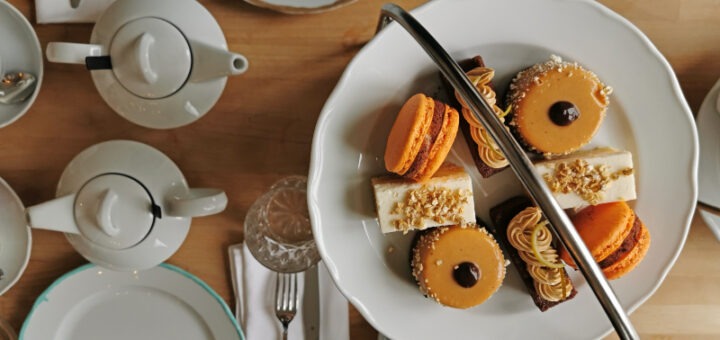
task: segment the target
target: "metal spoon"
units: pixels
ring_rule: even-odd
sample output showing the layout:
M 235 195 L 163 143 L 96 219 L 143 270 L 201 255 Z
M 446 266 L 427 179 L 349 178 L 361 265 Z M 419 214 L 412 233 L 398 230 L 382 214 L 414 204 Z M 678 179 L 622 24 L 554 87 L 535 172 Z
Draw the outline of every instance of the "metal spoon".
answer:
M 4 75 L 0 81 L 0 104 L 15 104 L 24 101 L 32 94 L 36 86 L 36 77 L 32 74 L 25 72 L 12 72 Z

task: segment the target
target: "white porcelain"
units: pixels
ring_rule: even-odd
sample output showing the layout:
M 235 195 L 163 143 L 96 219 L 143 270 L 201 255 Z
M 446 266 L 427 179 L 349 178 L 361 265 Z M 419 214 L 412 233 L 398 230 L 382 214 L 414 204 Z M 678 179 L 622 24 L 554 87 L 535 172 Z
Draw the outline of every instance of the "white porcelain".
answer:
M 24 115 L 31 107 L 38 95 L 43 80 L 43 64 L 41 47 L 35 31 L 27 19 L 10 3 L 0 0 L 0 78 L 8 72 L 24 71 L 33 74 L 36 78 L 35 90 L 31 96 L 20 103 L 7 105 L 0 103 L 0 128 L 9 125 Z
M 28 340 L 43 339 L 67 340 L 124 339 L 218 339 L 239 340 L 245 338 L 223 299 L 200 279 L 181 269 L 167 264 L 163 264 L 150 270 L 135 272 L 115 272 L 91 265 L 85 265 L 66 274 L 57 280 L 37 299 L 20 332 L 20 339 Z
M 35 17 L 38 24 L 75 23 L 94 23 L 100 17 L 107 7 L 111 5 L 116 0 L 72 0 L 68 1 L 46 0 L 35 0 Z M 79 3 L 77 7 L 73 5 Z
M 68 239 L 78 252 L 90 261 L 106 268 L 122 271 L 143 270 L 157 265 L 169 258 L 182 244 L 189 230 L 192 217 L 205 216 L 222 212 L 227 204 L 227 197 L 224 191 L 217 189 L 189 188 L 179 168 L 165 155 L 152 147 L 138 142 L 117 140 L 101 143 L 86 149 L 73 159 L 62 174 L 58 187 L 56 199 L 27 208 L 27 213 L 30 225 L 35 228 L 54 230 L 66 233 Z
M 720 81 L 719 79 L 706 96 L 697 115 L 697 126 L 700 142 L 700 163 L 698 175 L 699 185 L 699 201 L 715 207 L 720 208 L 720 107 L 717 106 L 720 101 Z M 718 238 L 720 241 L 720 218 L 715 217 L 710 211 L 702 211 L 701 215 L 708 226 Z
M 307 14 L 323 12 L 339 8 L 351 4 L 357 0 L 245 0 L 246 2 L 256 6 L 269 9 L 288 14 Z
M 408 257 L 411 235 L 382 235 L 375 217 L 370 177 L 385 173 L 383 159 L 386 138 L 397 111 L 405 100 L 418 91 L 444 96 L 436 66 L 408 34 L 394 23 L 366 45 L 350 64 L 323 109 L 314 134 L 308 191 L 313 230 L 321 255 L 342 292 L 374 327 L 391 339 L 531 339 L 596 338 L 608 333 L 612 326 L 579 272 L 569 271 L 580 293 L 572 300 L 541 313 L 533 303 L 513 266 L 509 268 L 504 284 L 494 296 L 480 306 L 466 310 L 447 308 L 421 296 L 409 272 Z M 435 0 L 413 11 L 415 16 L 455 58 L 464 59 L 480 53 L 488 65 L 496 69 L 495 85 L 502 97 L 513 74 L 537 62 L 546 61 L 552 52 L 583 64 L 614 88 L 606 120 L 588 147 L 604 145 L 632 151 L 636 172 L 638 199 L 631 204 L 650 230 L 653 240 L 646 257 L 635 270 L 611 284 L 625 309 L 632 312 L 657 289 L 674 263 L 686 239 L 697 196 L 698 141 L 692 116 L 669 64 L 646 37 L 629 22 L 595 1 L 539 0 Z M 512 171 L 507 170 L 488 179 L 482 179 L 475 168 L 465 141 L 459 136 L 449 159 L 464 165 L 473 178 L 476 207 L 479 217 L 487 222 L 489 209 L 503 200 L 523 192 Z
M 91 71 L 94 82 L 104 100 L 120 115 L 137 124 L 150 128 L 167 129 L 182 126 L 193 122 L 207 113 L 220 97 L 228 76 L 244 73 L 249 65 L 245 56 L 228 51 L 224 35 L 218 24 L 209 12 L 195 0 L 118 0 L 109 7 L 96 23 L 89 44 L 61 43 L 49 43 L 46 52 L 48 60 L 52 62 L 86 64 L 86 57 L 109 56 L 112 65 L 112 69 L 95 69 Z
M 0 279 L 0 296 L 9 290 L 19 279 L 23 273 L 28 263 L 31 250 L 32 242 L 30 229 L 27 225 L 24 206 L 19 198 L 7 183 L 0 177 L 0 269 L 4 273 Z

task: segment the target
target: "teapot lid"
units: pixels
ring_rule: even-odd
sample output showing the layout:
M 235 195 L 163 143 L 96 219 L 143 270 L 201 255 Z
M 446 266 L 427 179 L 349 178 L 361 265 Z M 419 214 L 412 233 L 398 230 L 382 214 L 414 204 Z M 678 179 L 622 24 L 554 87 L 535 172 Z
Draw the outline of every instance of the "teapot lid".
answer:
M 76 197 L 74 205 L 74 216 L 80 232 L 83 236 L 98 246 L 117 250 L 130 248 L 141 242 L 149 233 L 159 212 L 159 208 L 154 203 L 152 197 L 141 183 L 131 177 L 125 175 L 109 173 L 97 176 L 90 180 L 81 188 Z
M 184 85 L 188 78 L 192 67 L 192 59 L 190 47 L 183 34 L 172 24 L 164 20 L 153 17 L 146 17 L 129 21 L 119 29 L 112 40 L 110 47 L 110 55 L 112 62 L 112 70 L 119 83 L 126 89 L 137 96 L 148 99 L 157 99 L 169 96 L 178 91 Z

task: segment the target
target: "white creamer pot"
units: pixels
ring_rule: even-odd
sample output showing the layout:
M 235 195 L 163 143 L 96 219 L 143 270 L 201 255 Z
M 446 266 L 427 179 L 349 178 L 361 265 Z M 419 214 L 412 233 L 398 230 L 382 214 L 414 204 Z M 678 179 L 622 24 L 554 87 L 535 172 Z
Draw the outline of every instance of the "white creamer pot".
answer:
M 83 64 L 91 71 L 96 87 L 107 103 L 122 116 L 140 125 L 152 128 L 172 128 L 191 123 L 206 113 L 216 102 L 223 90 L 227 76 L 241 74 L 248 69 L 248 60 L 242 55 L 228 51 L 224 35 L 218 24 L 209 12 L 195 0 L 118 0 L 108 7 L 95 25 L 89 44 L 54 42 L 47 44 L 46 55 L 50 62 Z
M 126 271 L 147 269 L 161 263 L 171 256 L 182 244 L 188 232 L 192 218 L 219 213 L 225 209 L 228 200 L 224 191 L 217 189 L 197 189 L 189 188 L 181 172 L 169 158 L 159 151 L 142 143 L 127 141 L 108 141 L 88 148 L 73 159 L 64 172 L 58 186 L 56 199 L 27 208 L 28 222 L 31 227 L 64 232 L 70 242 L 78 252 L 90 261 L 107 268 Z

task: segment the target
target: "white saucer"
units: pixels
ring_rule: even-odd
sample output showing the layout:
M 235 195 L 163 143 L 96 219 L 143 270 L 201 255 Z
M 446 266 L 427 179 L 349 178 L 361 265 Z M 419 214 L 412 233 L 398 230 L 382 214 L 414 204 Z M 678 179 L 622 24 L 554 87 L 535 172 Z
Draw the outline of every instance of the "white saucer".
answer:
M 43 77 L 43 64 L 42 53 L 39 41 L 31 25 L 23 15 L 9 3 L 5 1 L 0 1 L 0 47 L 0 59 L 2 63 L 0 67 L 0 77 L 9 72 L 23 71 L 36 75 L 36 87 L 33 94 L 23 102 L 11 105 L 0 104 L 0 128 L 9 125 L 25 114 L 33 104 L 39 92 Z
M 188 185 L 182 173 L 175 163 L 163 153 L 147 145 L 135 141 L 116 140 L 97 144 L 88 148 L 76 156 L 68 165 L 61 176 L 56 193 L 57 198 L 77 192 L 89 180 L 101 174 L 112 173 L 121 173 L 132 177 L 145 186 L 153 195 L 163 212 L 167 211 L 167 203 L 160 199 L 182 194 L 188 191 Z M 95 246 L 78 234 L 66 234 L 67 238 L 79 253 L 92 262 L 107 268 L 120 271 L 128 271 L 148 269 L 168 259 L 177 249 L 177 245 L 182 244 L 189 230 L 192 219 L 187 217 L 171 217 L 167 216 L 156 220 L 151 231 L 144 241 L 130 248 L 122 249 L 112 249 Z
M 19 198 L 6 182 L 0 177 L 0 268 L 4 273 L 0 282 L 0 296 L 2 295 L 15 284 L 23 273 L 28 263 L 31 249 L 31 233 L 26 221 L 25 214 L 25 210 L 23 204 Z
M 351 4 L 357 0 L 245 0 L 246 2 L 259 7 L 265 8 L 284 13 L 291 14 L 307 14 L 323 12 L 339 8 Z
M 717 104 L 720 97 L 720 81 L 719 79 L 706 96 L 701 106 L 696 118 L 700 144 L 700 159 L 698 176 L 699 186 L 699 201 L 716 207 L 720 207 L 720 111 Z M 718 239 L 720 239 L 720 218 L 709 211 L 700 210 L 700 214 L 703 218 L 708 226 Z
M 240 340 L 245 338 L 223 299 L 201 280 L 180 268 L 166 264 L 142 272 L 118 272 L 110 271 L 88 264 L 72 271 L 59 278 L 38 297 L 20 332 L 20 339 L 31 340 L 40 339 L 71 340 L 98 339 L 112 340 L 117 339 L 217 339 Z

